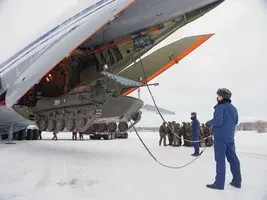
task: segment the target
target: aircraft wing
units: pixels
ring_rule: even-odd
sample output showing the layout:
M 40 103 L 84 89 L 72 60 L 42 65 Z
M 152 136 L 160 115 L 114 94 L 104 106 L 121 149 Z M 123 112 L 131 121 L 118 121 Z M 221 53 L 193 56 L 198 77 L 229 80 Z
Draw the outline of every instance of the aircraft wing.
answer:
M 146 104 L 141 108 L 144 110 L 149 111 L 154 113 L 159 114 L 157 108 L 154 106 L 147 104 Z M 158 107 L 159 110 L 161 114 L 166 115 L 175 115 L 175 112 L 161 108 Z
M 136 61 L 136 63 L 131 65 L 127 68 L 116 75 L 135 81 L 139 81 L 141 76 L 143 80 L 140 85 L 144 85 L 145 83 L 150 81 L 177 63 L 186 56 L 215 34 L 208 34 L 204 35 L 200 35 L 188 37 L 182 39 L 161 48 L 147 56 L 142 58 L 142 62 L 146 75 L 146 79 L 145 79 L 142 67 L 140 60 Z M 123 91 L 123 97 L 129 94 L 139 87 L 132 87 Z M 123 88 L 123 85 L 120 85 L 121 89 Z M 111 86 L 114 87 L 116 86 Z

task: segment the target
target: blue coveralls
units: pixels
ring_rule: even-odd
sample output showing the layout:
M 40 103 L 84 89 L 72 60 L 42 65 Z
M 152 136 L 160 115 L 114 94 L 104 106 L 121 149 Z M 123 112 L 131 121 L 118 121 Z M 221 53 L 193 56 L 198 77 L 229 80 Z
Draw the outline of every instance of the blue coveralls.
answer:
M 232 105 L 230 100 L 220 103 L 215 106 L 214 115 L 213 119 L 207 122 L 208 126 L 212 126 L 212 131 L 214 138 L 214 150 L 216 165 L 216 173 L 215 184 L 217 188 L 223 189 L 225 184 L 225 175 L 226 171 L 225 156 L 230 164 L 231 172 L 233 176 L 232 183 L 236 185 L 241 186 L 241 182 L 242 180 L 241 176 L 240 163 L 235 151 L 235 143 L 234 139 L 235 131 L 235 127 L 238 122 L 238 113 L 236 108 Z
M 195 141 L 199 140 L 200 130 L 200 124 L 197 118 L 195 117 L 190 118 L 192 119 L 191 131 L 192 133 L 192 140 Z M 194 154 L 197 154 L 198 156 L 199 152 L 199 142 L 193 142 L 194 152 Z

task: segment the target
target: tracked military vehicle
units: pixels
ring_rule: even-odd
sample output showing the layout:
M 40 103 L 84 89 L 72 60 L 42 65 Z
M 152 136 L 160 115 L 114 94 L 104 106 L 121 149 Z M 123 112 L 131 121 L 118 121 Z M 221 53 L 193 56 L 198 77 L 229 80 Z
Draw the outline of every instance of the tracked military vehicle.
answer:
M 120 122 L 118 127 L 120 131 L 125 131 L 129 128 L 127 122 L 132 119 L 135 123 L 140 120 L 141 116 L 139 111 L 143 105 L 143 101 L 132 97 L 116 97 L 105 90 L 103 81 L 97 80 L 95 86 L 87 87 L 85 91 L 78 93 L 74 90 L 70 94 L 56 98 L 42 98 L 37 102 L 35 110 L 35 120 L 41 131 L 63 131 L 65 128 L 67 131 L 84 132 L 94 124 L 95 131 L 105 132 L 104 131 L 116 132 L 117 126 L 116 122 Z

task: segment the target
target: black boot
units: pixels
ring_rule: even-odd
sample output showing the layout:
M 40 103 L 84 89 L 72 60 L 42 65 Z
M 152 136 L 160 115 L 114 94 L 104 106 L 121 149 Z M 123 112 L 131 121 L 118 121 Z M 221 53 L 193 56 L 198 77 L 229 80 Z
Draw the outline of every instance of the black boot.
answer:
M 241 184 L 239 185 L 240 184 L 236 184 L 232 182 L 230 182 L 231 187 L 232 186 L 240 189 L 241 188 Z
M 206 187 L 212 189 L 224 190 L 224 188 L 218 188 L 215 183 L 211 184 L 207 184 Z

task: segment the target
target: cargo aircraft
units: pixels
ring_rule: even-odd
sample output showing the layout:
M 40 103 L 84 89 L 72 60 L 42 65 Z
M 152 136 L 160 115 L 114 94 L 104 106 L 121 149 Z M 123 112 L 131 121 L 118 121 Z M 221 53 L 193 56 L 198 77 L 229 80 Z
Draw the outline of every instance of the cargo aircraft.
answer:
M 140 110 L 145 105 L 141 99 L 128 96 L 132 92 L 141 87 L 149 85 L 150 81 L 178 62 L 210 38 L 214 34 L 197 35 L 184 38 L 174 42 L 146 56 L 143 55 L 180 28 L 197 19 L 221 4 L 223 0 L 89 0 L 82 6 L 74 6 L 67 10 L 57 18 L 45 25 L 43 29 L 25 40 L 21 36 L 19 46 L 7 36 L 1 39 L 7 40 L 10 46 L 1 46 L 2 52 L 15 47 L 16 53 L 0 58 L 0 131 L 2 135 L 17 133 L 17 138 L 22 139 L 26 137 L 31 139 L 38 137 L 33 135 L 27 136 L 20 131 L 31 125 L 36 124 L 40 131 L 56 131 L 85 132 L 90 128 L 96 131 L 117 131 L 123 132 L 128 130 L 142 118 Z M 3 1 L 1 6 L 7 6 L 5 12 L 0 13 L 2 19 L 9 20 L 13 7 L 7 5 L 13 1 Z M 13 31 L 8 22 L 2 30 Z M 151 106 L 146 106 L 149 110 L 153 110 Z

